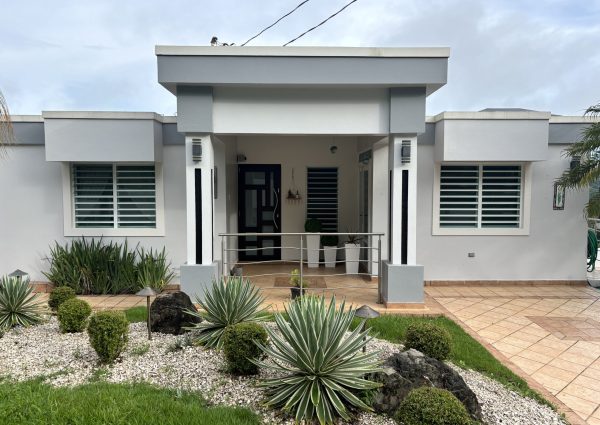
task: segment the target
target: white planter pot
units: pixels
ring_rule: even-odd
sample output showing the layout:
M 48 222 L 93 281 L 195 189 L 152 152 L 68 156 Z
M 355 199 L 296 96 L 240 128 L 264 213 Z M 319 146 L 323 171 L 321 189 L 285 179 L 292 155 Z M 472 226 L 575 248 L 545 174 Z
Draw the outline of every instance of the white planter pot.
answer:
M 337 248 L 337 246 L 324 246 L 324 251 L 325 267 L 330 268 L 335 268 L 336 266 Z
M 319 255 L 320 239 L 320 235 L 314 234 L 307 234 L 306 238 L 307 258 L 308 268 L 319 268 Z
M 358 272 L 359 261 L 360 251 L 360 244 L 348 244 L 348 242 L 345 246 L 346 274 L 357 274 Z

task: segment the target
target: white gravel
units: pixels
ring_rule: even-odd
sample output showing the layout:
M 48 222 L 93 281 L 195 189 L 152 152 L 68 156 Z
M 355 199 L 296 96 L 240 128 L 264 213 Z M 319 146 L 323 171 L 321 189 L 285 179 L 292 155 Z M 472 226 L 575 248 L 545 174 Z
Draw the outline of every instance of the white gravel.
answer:
M 100 379 L 110 382 L 132 382 L 143 381 L 159 386 L 200 392 L 210 403 L 247 407 L 259 413 L 266 424 L 293 424 L 292 420 L 279 416 L 276 411 L 265 408 L 262 404 L 264 400 L 262 391 L 255 386 L 258 378 L 272 375 L 272 371 L 262 371 L 257 377 L 234 377 L 224 371 L 225 364 L 222 355 L 217 351 L 185 344 L 177 350 L 172 349 L 177 341 L 185 341 L 184 337 L 155 333 L 151 341 L 147 341 L 147 330 L 144 323 L 131 324 L 129 343 L 125 352 L 115 364 L 110 366 L 98 365 L 97 355 L 90 345 L 86 333 L 72 334 L 60 334 L 56 318 L 51 318 L 46 323 L 26 329 L 13 329 L 0 339 L 0 376 L 7 376 L 17 380 L 26 380 L 42 376 L 52 385 L 63 386 L 73 386 Z M 557 413 L 530 399 L 522 397 L 478 373 L 456 368 L 478 397 L 481 404 L 484 417 L 488 424 L 542 425 L 563 423 Z M 380 351 L 382 360 L 403 347 L 381 340 L 373 340 L 366 349 Z M 368 425 L 391 425 L 395 422 L 389 418 L 373 414 L 360 414 L 353 423 Z

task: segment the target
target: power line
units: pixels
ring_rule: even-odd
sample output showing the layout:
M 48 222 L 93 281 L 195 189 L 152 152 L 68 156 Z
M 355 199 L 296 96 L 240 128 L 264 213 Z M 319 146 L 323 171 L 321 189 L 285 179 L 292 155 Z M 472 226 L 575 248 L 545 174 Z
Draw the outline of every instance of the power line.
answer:
M 242 44 L 241 46 L 245 46 L 246 44 L 259 36 L 266 31 L 274 26 L 282 20 L 293 13 L 302 6 L 310 0 L 304 0 L 299 4 L 292 10 L 286 14 L 281 17 L 273 23 L 265 28 L 255 35 Z
M 302 37 L 308 33 L 319 27 L 340 13 L 352 4 L 359 0 L 352 0 L 339 10 L 318 24 L 311 28 L 306 31 L 295 38 L 289 41 L 282 46 L 286 46 L 294 42 Z

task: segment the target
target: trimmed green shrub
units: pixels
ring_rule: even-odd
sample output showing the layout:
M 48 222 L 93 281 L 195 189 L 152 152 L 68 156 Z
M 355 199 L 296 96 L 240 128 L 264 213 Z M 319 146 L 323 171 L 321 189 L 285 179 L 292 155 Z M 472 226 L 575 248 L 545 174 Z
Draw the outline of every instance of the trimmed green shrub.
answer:
M 448 332 L 444 329 L 431 323 L 416 323 L 411 325 L 407 328 L 405 346 L 408 349 L 412 348 L 417 350 L 428 356 L 441 361 L 445 360 L 449 356 L 451 349 L 451 338 Z
M 5 276 L 0 279 L 0 329 L 9 329 L 15 326 L 29 326 L 37 324 L 41 322 L 44 311 L 43 305 L 38 299 L 39 294 L 33 294 L 33 287 L 29 285 L 29 280 Z
M 76 298 L 72 298 L 62 303 L 58 308 L 57 316 L 59 321 L 61 333 L 71 333 L 82 332 L 85 328 L 86 322 L 92 311 L 90 305 L 85 301 Z
M 310 218 L 305 221 L 305 231 L 313 233 L 320 232 L 322 228 L 322 224 L 319 220 L 314 218 Z
M 112 363 L 121 353 L 127 344 L 129 324 L 123 312 L 113 311 L 101 311 L 91 316 L 88 326 L 88 333 L 91 345 L 94 349 L 103 363 Z
M 469 415 L 464 405 L 450 392 L 446 390 L 432 387 L 420 387 L 409 392 L 400 405 L 395 415 L 396 421 L 404 425 L 472 425 L 475 423 Z
M 322 235 L 321 238 L 321 244 L 324 246 L 336 246 L 337 248 L 339 241 L 339 237 L 336 235 Z
M 255 341 L 264 346 L 267 346 L 267 333 L 262 325 L 255 323 L 241 323 L 229 327 L 225 330 L 223 338 L 223 344 L 224 354 L 228 364 L 229 372 L 241 375 L 252 375 L 258 373 L 259 367 L 250 360 L 258 360 L 262 356 L 262 351 Z
M 48 304 L 51 309 L 56 311 L 62 303 L 68 300 L 77 297 L 74 289 L 70 287 L 66 286 L 60 286 L 62 287 L 57 287 L 53 289 L 49 296 Z
M 222 278 L 213 282 L 210 288 L 205 291 L 203 298 L 196 297 L 196 301 L 204 312 L 200 312 L 193 310 L 184 310 L 187 314 L 204 320 L 185 329 L 198 331 L 198 342 L 209 348 L 222 348 L 223 342 L 223 334 L 226 328 L 239 323 L 265 321 L 266 317 L 260 314 L 266 310 L 260 305 L 264 303 L 264 298 L 257 287 L 251 284 L 249 280 L 236 276 Z

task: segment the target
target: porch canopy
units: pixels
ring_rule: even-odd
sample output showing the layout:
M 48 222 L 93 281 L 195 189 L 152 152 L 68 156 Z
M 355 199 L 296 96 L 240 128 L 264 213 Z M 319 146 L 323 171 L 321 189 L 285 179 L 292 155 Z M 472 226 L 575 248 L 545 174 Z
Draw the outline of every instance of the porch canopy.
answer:
M 389 161 L 380 168 L 389 172 L 389 217 L 386 230 L 389 240 L 388 260 L 382 266 L 384 302 L 392 304 L 423 302 L 423 269 L 416 264 L 416 150 L 417 136 L 425 131 L 425 98 L 446 84 L 449 48 L 258 47 L 224 46 L 220 47 L 156 46 L 158 82 L 177 97 L 177 129 L 186 135 L 187 248 L 188 265 L 182 266 L 181 281 L 184 289 L 201 281 L 210 282 L 211 278 L 219 274 L 221 255 L 215 241 L 218 229 L 223 227 L 222 200 L 215 191 L 223 187 L 223 147 L 226 136 L 261 137 L 281 135 L 290 136 L 380 136 L 387 139 Z M 201 292 L 201 288 L 189 287 L 194 292 Z

